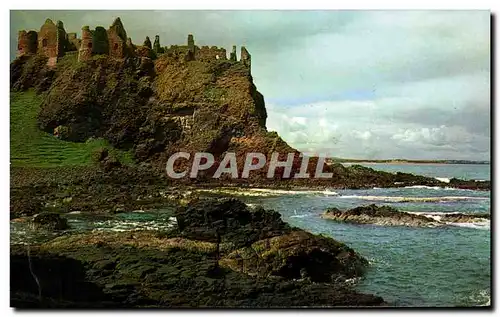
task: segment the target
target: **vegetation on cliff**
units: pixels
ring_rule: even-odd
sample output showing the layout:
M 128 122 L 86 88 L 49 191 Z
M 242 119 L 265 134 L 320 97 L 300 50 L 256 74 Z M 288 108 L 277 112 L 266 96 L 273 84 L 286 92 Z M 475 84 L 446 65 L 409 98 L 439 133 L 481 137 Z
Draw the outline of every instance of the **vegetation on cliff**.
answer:
M 94 55 L 89 60 L 78 62 L 75 54 L 61 57 L 55 66 L 48 66 L 46 57 L 38 55 L 24 55 L 11 63 L 11 90 L 15 91 L 12 98 L 14 119 L 11 125 L 14 163 L 25 166 L 43 166 L 88 164 L 106 148 L 112 154 L 110 159 L 98 160 L 105 167 L 104 171 L 134 162 L 164 173 L 167 160 L 174 152 L 192 153 L 190 160 L 176 160 L 175 170 L 188 170 L 192 165 L 195 152 L 208 152 L 214 155 L 215 163 L 195 179 L 189 179 L 188 173 L 183 182 L 199 182 L 275 185 L 279 185 L 326 186 L 347 188 L 386 187 L 416 185 L 450 186 L 435 179 L 403 173 L 391 174 L 359 166 L 345 167 L 337 163 L 329 163 L 323 167 L 323 172 L 333 174 L 329 179 L 293 179 L 294 175 L 299 172 L 302 160 L 297 150 L 292 148 L 274 132 L 268 132 L 265 127 L 267 115 L 263 96 L 256 90 L 248 65 L 240 61 L 221 59 L 200 59 L 186 58 L 184 48 L 180 47 L 176 50 L 169 50 L 154 59 L 138 55 L 121 58 L 105 55 Z M 256 152 L 265 154 L 266 162 L 263 168 L 251 172 L 247 179 L 235 180 L 225 173 L 220 180 L 211 178 L 226 152 L 235 152 L 240 176 L 248 153 Z M 278 152 L 280 161 L 287 160 L 287 153 L 295 153 L 290 178 L 284 177 L 284 167 L 277 168 L 274 178 L 267 179 L 272 152 Z M 45 133 L 41 142 L 25 141 L 31 137 L 16 132 L 25 130 L 21 127 L 34 121 L 35 113 L 38 127 Z M 489 182 L 453 182 L 453 186 L 478 189 L 489 188 Z M 307 170 L 311 177 L 315 176 L 318 158 L 310 158 Z M 22 103 L 29 103 L 29 117 L 17 119 L 15 112 L 21 113 Z M 59 151 L 43 144 L 52 142 L 73 151 Z M 31 140 L 39 140 L 41 135 Z
M 95 162 L 92 156 L 95 151 L 102 148 L 107 148 L 113 156 L 117 157 L 122 162 L 126 164 L 130 164 L 134 161 L 132 153 L 116 149 L 111 146 L 108 141 L 102 138 L 93 138 L 89 139 L 85 142 L 70 142 L 62 140 L 38 128 L 37 117 L 40 110 L 40 105 L 42 101 L 42 97 L 38 95 L 32 90 L 25 92 L 15 92 L 11 93 L 10 116 L 10 149 L 11 165 L 14 167 L 54 167 L 91 165 Z

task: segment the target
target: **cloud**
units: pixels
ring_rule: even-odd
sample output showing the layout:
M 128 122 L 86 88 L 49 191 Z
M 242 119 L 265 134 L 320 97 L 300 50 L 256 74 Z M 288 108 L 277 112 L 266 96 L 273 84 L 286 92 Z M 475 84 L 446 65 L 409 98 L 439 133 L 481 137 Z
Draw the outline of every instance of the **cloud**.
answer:
M 110 25 L 115 17 L 120 16 L 133 43 L 142 43 L 145 37 L 159 34 L 163 45 L 184 43 L 188 33 L 194 33 L 196 44 L 221 46 L 228 49 L 233 45 L 245 45 L 252 55 L 252 75 L 259 90 L 265 97 L 268 110 L 268 129 L 277 131 L 287 142 L 301 150 L 315 152 L 328 152 L 335 156 L 365 158 L 490 159 L 490 11 L 11 11 L 11 59 L 15 53 L 18 29 L 38 29 L 47 17 L 65 22 L 66 30 L 79 32 L 82 26 Z

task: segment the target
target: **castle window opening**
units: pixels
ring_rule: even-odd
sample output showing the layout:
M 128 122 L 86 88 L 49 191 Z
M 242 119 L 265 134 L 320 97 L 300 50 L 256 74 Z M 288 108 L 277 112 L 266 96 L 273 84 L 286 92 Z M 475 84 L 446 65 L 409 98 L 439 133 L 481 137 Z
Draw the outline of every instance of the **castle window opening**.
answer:
M 92 43 L 89 42 L 88 44 L 88 48 L 91 49 L 92 47 Z
M 47 46 L 47 39 L 43 39 L 42 42 L 42 46 L 45 47 Z
M 115 42 L 114 47 L 115 50 L 118 49 L 118 43 L 116 43 Z

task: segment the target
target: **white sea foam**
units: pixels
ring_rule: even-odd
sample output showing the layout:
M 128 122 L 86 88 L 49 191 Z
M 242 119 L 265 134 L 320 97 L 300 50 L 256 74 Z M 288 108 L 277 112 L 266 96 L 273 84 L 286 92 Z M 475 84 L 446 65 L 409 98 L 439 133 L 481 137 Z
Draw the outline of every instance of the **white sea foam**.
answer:
M 450 222 L 445 222 L 447 225 L 461 227 L 476 229 L 489 230 L 490 228 L 490 220 L 486 219 L 483 219 L 483 221 L 477 222 L 456 223 Z
M 110 220 L 95 222 L 93 231 L 105 231 L 122 232 L 127 231 L 150 230 L 162 230 L 171 228 L 176 225 L 176 217 L 170 217 L 168 221 L 164 221 L 160 222 L 156 221 L 144 221 L 146 222 L 136 221 Z
M 295 195 L 313 195 L 334 196 L 338 196 L 338 193 L 327 189 L 325 190 L 285 190 L 277 189 L 257 188 L 239 189 L 222 188 L 218 189 L 201 189 L 197 191 L 204 192 L 226 194 L 238 196 L 264 197 L 272 196 Z
M 479 200 L 488 200 L 488 197 L 481 197 L 459 196 L 452 196 L 430 197 L 416 197 L 394 196 L 374 196 L 352 195 L 343 195 L 338 198 L 349 199 L 358 199 L 372 201 L 380 201 L 400 203 L 407 202 L 433 202 L 456 201 Z
M 325 190 L 284 190 L 274 189 L 256 188 L 247 189 L 250 191 L 275 194 L 280 195 L 306 195 L 311 194 L 331 196 L 338 196 L 338 193 L 327 189 Z
M 450 183 L 450 179 L 448 178 L 435 177 L 436 180 L 446 183 Z
M 413 186 L 406 186 L 403 188 L 414 189 L 425 189 L 442 190 L 447 190 L 452 191 L 459 190 L 463 190 L 465 189 L 461 189 L 450 187 L 430 186 L 420 185 L 415 185 Z
M 491 304 L 491 295 L 489 290 L 485 289 L 484 289 L 475 294 L 474 293 L 471 297 L 471 299 L 479 303 L 479 306 L 490 306 Z

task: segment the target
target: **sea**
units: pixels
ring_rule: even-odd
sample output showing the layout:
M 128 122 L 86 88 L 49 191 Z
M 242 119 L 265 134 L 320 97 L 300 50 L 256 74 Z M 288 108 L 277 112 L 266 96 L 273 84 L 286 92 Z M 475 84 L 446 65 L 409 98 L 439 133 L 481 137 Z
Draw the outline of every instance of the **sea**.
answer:
M 316 234 L 322 234 L 343 242 L 369 260 L 369 266 L 364 276 L 351 282 L 359 292 L 376 294 L 393 306 L 408 307 L 433 307 L 488 306 L 491 302 L 491 225 L 489 220 L 477 223 L 465 223 L 434 227 L 418 227 L 363 225 L 339 223 L 319 217 L 325 210 L 332 207 L 345 209 L 371 204 L 394 206 L 397 210 L 424 214 L 435 217 L 442 213 L 491 213 L 490 191 L 465 190 L 443 187 L 412 186 L 404 188 L 377 188 L 358 190 L 336 190 L 332 189 L 303 191 L 294 191 L 263 189 L 229 190 L 225 193 L 241 199 L 250 206 L 262 205 L 265 209 L 273 209 L 281 213 L 284 220 L 290 224 Z M 100 230 L 122 231 L 127 230 L 163 230 L 173 226 L 175 222 L 172 208 L 165 208 L 160 210 L 119 214 L 114 216 L 91 216 L 75 213 L 68 215 L 70 225 L 75 231 Z M 391 164 L 373 163 L 364 165 L 377 170 L 392 172 L 405 172 L 437 178 L 444 182 L 454 177 L 463 179 L 490 180 L 490 164 Z M 36 232 L 30 231 L 19 223 L 11 222 L 11 243 L 22 243 L 28 239 L 36 239 Z

